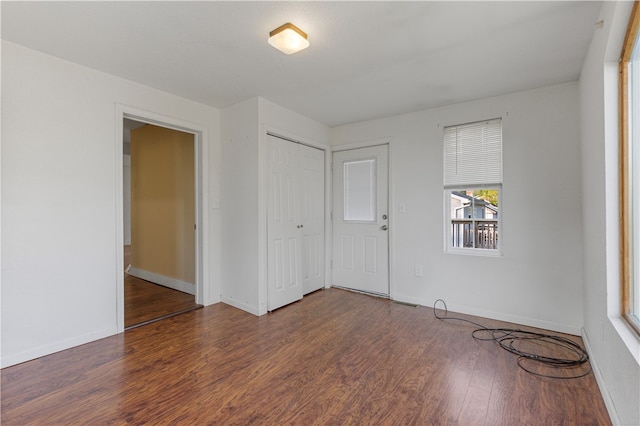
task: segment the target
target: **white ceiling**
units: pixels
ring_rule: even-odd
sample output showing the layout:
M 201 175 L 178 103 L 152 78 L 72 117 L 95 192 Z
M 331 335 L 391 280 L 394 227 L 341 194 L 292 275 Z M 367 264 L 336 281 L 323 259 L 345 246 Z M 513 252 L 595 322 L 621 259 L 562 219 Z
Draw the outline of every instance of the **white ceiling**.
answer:
M 331 126 L 360 121 L 576 80 L 593 33 L 601 3 L 592 1 L 544 2 L 377 2 L 184 2 L 10 2 L 2 1 L 2 38 L 77 63 L 219 108 L 256 96 L 262 96 L 278 104 Z M 267 44 L 268 32 L 286 22 L 292 22 L 309 34 L 310 48 L 287 57 Z

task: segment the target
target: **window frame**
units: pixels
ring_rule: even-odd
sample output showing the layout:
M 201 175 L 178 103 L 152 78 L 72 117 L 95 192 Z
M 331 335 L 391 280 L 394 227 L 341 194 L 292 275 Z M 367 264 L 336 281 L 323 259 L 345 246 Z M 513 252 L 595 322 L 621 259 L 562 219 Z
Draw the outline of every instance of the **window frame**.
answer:
M 633 251 L 634 237 L 633 233 L 640 233 L 640 229 L 634 230 L 632 224 L 632 217 L 633 213 L 631 191 L 632 190 L 631 177 L 633 170 L 631 163 L 629 134 L 631 130 L 631 121 L 629 116 L 630 88 L 629 64 L 637 41 L 638 32 L 640 28 L 640 9 L 635 1 L 631 14 L 622 49 L 619 67 L 619 128 L 620 132 L 619 139 L 619 203 L 620 273 L 621 295 L 621 315 L 636 333 L 640 336 L 640 318 L 632 312 L 632 288 L 635 284 L 633 272 L 634 268 Z M 640 286 L 634 290 L 640 291 Z M 634 272 L 639 275 L 640 270 Z
M 378 214 L 377 185 L 377 172 L 378 162 L 376 157 L 370 157 L 372 158 L 367 158 L 343 162 L 343 201 L 342 218 L 345 223 L 358 224 L 373 224 L 377 223 Z M 369 183 L 371 184 L 370 189 L 370 206 L 372 215 L 372 219 L 355 219 L 347 218 L 347 212 L 350 206 L 348 200 L 351 190 L 348 186 L 349 182 L 349 174 L 348 165 L 353 164 L 358 164 L 361 163 L 369 163 L 372 165 L 369 171 L 370 177 Z
M 503 147 L 502 131 L 503 117 L 451 125 L 443 128 L 443 159 L 444 227 L 444 249 L 446 253 L 498 257 L 502 257 L 502 222 L 503 174 Z M 455 233 L 453 229 L 453 222 L 456 218 L 451 217 L 451 200 L 453 192 L 475 191 L 485 189 L 498 190 L 498 199 L 496 223 L 496 248 L 474 247 L 461 247 L 454 244 Z M 458 148 L 458 141 L 469 141 L 468 136 L 463 136 L 455 142 L 456 152 L 461 152 L 453 156 L 450 143 L 454 142 L 449 131 L 483 126 L 487 126 L 482 131 L 484 135 L 488 135 L 489 139 L 481 149 L 480 162 L 477 168 L 459 168 L 461 164 L 469 164 L 469 152 L 462 144 L 462 148 Z M 477 233 L 476 224 L 482 220 L 472 217 L 474 246 Z M 499 151 L 495 143 L 496 139 L 490 135 L 496 135 L 495 131 L 499 131 Z M 491 152 L 497 153 L 500 157 L 484 157 Z M 495 122 L 499 123 L 499 128 L 494 126 Z
M 502 256 L 502 212 L 501 208 L 502 200 L 502 184 L 497 185 L 483 186 L 472 185 L 461 187 L 449 187 L 444 189 L 445 205 L 445 251 L 448 253 L 498 257 Z M 498 205 L 494 206 L 497 208 L 497 217 L 495 220 L 497 223 L 497 248 L 469 247 L 460 247 L 453 244 L 452 222 L 455 218 L 451 218 L 451 198 L 452 192 L 463 192 L 467 190 L 483 190 L 481 189 L 498 190 Z M 476 232 L 476 223 L 484 221 L 481 219 L 473 217 L 470 219 L 474 226 L 474 236 Z

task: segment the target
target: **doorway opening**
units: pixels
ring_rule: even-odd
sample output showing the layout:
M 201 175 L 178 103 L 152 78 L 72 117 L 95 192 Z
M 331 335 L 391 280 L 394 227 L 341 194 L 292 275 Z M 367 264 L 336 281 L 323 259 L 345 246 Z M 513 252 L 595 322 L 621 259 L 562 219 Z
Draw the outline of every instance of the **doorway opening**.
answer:
M 118 317 L 120 330 L 132 328 L 202 307 L 201 252 L 202 243 L 201 220 L 201 176 L 199 164 L 199 147 L 201 134 L 159 121 L 135 117 L 122 114 L 122 240 L 120 258 Z

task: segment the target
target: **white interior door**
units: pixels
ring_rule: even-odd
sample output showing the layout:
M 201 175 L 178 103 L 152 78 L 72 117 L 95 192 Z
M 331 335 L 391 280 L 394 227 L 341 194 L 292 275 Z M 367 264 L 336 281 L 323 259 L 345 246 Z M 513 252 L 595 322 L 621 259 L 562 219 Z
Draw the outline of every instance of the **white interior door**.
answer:
M 301 168 L 301 175 L 302 190 L 301 199 L 301 207 L 303 239 L 302 262 L 303 282 L 303 293 L 306 294 L 324 287 L 325 276 L 324 271 L 324 217 L 324 198 L 325 194 L 324 179 L 324 151 L 303 145 L 298 145 Z
M 269 172 L 268 190 L 269 194 L 268 207 L 268 246 L 267 250 L 268 264 L 268 310 L 273 310 L 302 298 L 303 294 L 302 277 L 302 224 L 300 216 L 300 187 L 299 183 L 300 165 L 298 158 L 298 145 L 282 139 L 269 135 L 268 140 Z
M 334 152 L 333 157 L 333 285 L 383 295 L 389 295 L 388 235 L 388 145 Z

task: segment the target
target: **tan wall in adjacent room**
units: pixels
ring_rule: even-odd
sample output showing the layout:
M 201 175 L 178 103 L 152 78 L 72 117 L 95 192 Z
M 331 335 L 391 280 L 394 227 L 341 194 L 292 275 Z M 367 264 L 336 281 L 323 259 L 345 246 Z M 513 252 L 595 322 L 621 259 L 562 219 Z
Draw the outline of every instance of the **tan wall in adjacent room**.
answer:
M 152 125 L 146 125 L 131 131 L 131 222 L 132 228 L 131 263 L 132 267 L 189 283 L 195 283 L 195 257 L 194 156 L 194 135 Z

